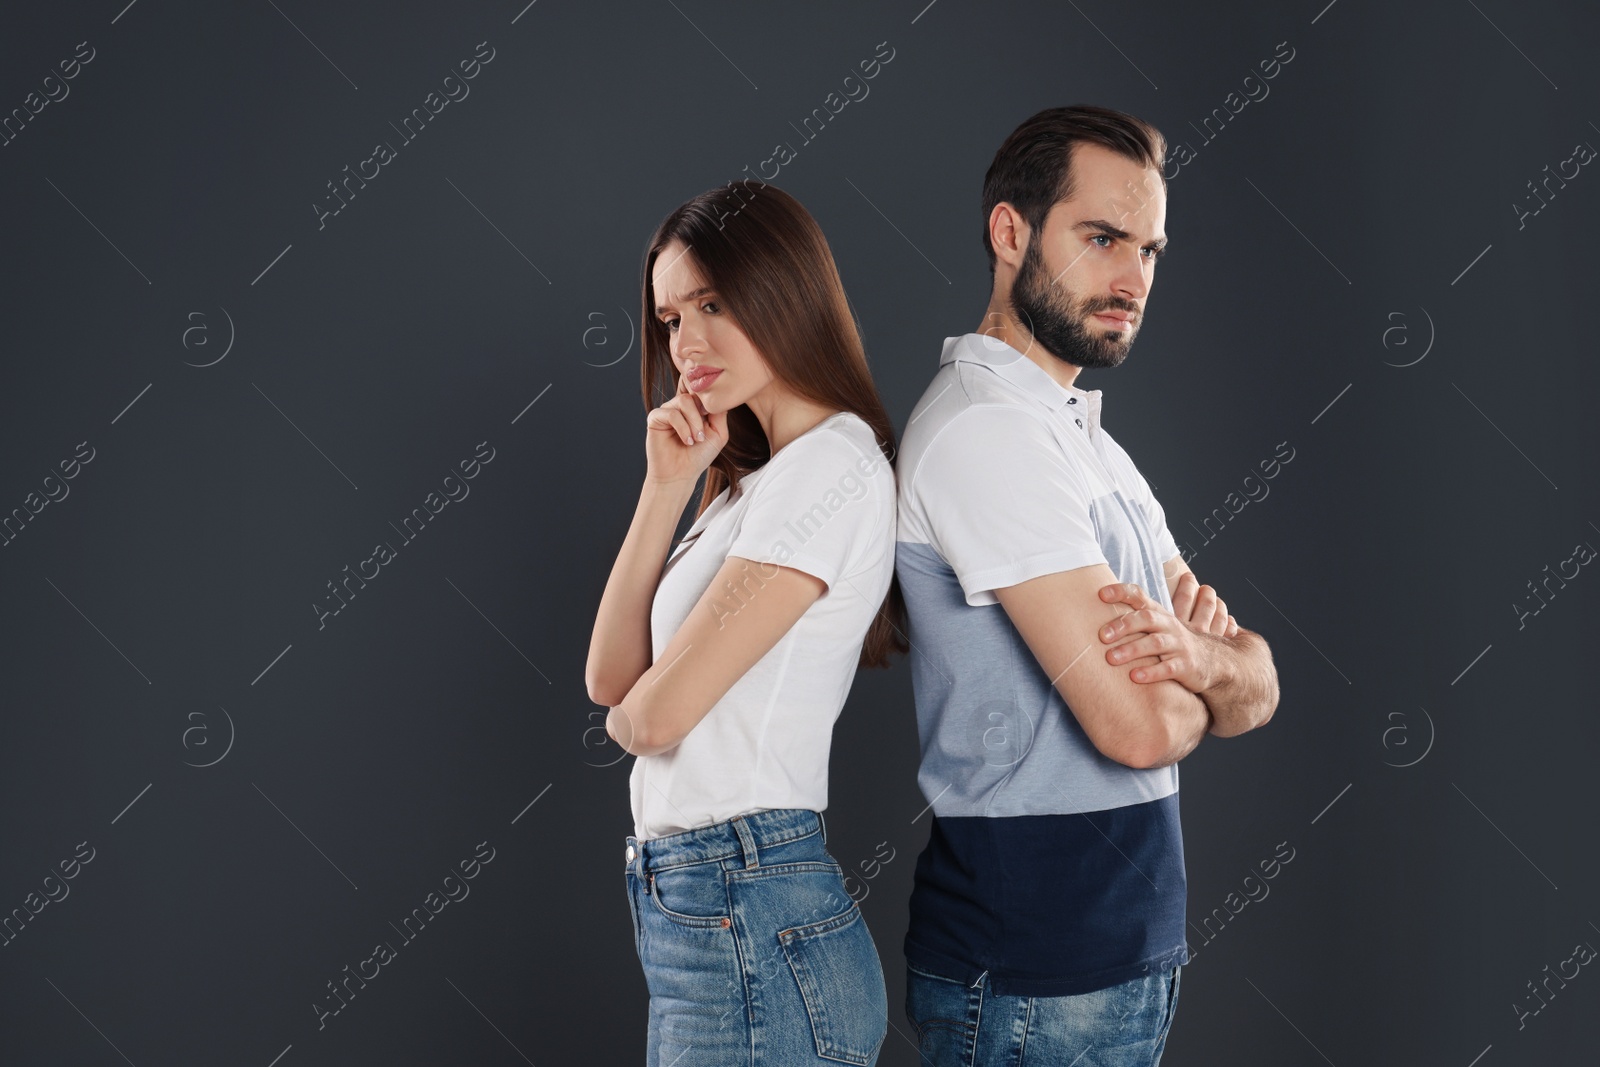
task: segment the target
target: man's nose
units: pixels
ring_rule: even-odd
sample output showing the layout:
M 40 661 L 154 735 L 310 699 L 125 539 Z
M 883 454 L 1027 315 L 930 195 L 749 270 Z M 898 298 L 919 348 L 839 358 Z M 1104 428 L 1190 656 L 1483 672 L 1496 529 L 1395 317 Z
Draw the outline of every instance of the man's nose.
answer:
M 1130 300 L 1139 300 L 1147 295 L 1150 282 L 1148 271 L 1149 265 L 1136 248 L 1134 261 L 1126 265 L 1118 274 L 1114 284 L 1114 289 L 1118 295 Z

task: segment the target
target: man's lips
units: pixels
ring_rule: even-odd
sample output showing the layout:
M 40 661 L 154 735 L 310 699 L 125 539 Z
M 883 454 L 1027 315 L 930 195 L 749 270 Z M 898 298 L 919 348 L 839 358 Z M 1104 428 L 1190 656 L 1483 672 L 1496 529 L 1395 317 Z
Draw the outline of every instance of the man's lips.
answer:
M 1125 312 L 1106 312 L 1104 313 L 1096 313 L 1094 317 L 1105 325 L 1115 329 L 1131 330 L 1133 322 L 1131 313 Z

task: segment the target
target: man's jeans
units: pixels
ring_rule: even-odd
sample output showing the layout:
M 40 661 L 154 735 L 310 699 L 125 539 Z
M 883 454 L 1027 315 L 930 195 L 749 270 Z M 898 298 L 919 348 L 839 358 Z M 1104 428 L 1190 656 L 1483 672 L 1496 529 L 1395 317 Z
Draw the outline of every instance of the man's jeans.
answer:
M 986 974 L 973 987 L 907 963 L 906 1013 L 914 1029 L 922 1064 L 932 1067 L 980 1067 L 1003 1064 L 1009 1067 L 1067 1067 L 1080 1062 L 1098 1067 L 1155 1067 L 1159 1062 L 1177 1002 L 1180 968 L 1154 973 L 1087 994 L 1054 997 L 994 995 Z

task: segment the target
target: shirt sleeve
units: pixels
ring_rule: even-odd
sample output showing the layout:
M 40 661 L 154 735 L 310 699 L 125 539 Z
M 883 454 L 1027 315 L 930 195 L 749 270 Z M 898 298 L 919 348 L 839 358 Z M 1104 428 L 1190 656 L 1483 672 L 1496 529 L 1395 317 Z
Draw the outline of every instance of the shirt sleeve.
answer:
M 1049 573 L 1108 562 L 1096 536 L 1089 508 L 1093 495 L 1089 479 L 1039 418 L 1010 405 L 972 406 L 946 426 L 926 450 L 915 473 L 911 497 L 920 509 L 931 545 L 952 568 L 970 607 L 998 603 L 992 591 Z
M 870 561 L 869 554 L 890 536 L 884 527 L 893 525 L 894 479 L 886 457 L 863 455 L 847 437 L 830 429 L 804 435 L 787 445 L 768 463 L 775 464 L 754 488 L 737 533 L 728 550 L 729 555 L 798 569 L 819 578 L 831 588 L 841 576 L 851 574 Z
M 1151 492 L 1141 475 L 1139 480 L 1143 487 L 1144 496 L 1141 501 L 1152 530 L 1155 532 L 1158 563 L 1163 564 L 1181 554 L 1167 525 L 1163 508 Z

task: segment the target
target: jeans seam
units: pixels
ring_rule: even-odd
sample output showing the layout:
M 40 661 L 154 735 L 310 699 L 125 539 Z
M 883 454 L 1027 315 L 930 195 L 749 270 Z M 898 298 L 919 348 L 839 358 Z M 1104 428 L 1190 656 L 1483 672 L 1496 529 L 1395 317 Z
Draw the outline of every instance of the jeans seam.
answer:
M 843 911 L 824 919 L 811 923 L 788 928 L 779 932 L 778 936 L 781 943 L 786 945 L 793 941 L 811 938 L 844 926 L 855 921 L 864 921 L 864 914 L 852 899 Z
M 1019 1045 L 1017 1061 L 1019 1065 L 1026 1065 L 1026 1043 L 1031 1023 L 1031 1015 L 1034 1004 L 1035 998 L 1030 996 L 1027 1000 L 1024 1020 L 1024 1027 Z
M 772 876 L 779 876 L 818 871 L 839 873 L 843 871 L 835 860 L 798 860 L 769 866 L 751 867 L 735 867 L 727 871 L 728 876 L 735 881 L 747 881 Z
M 908 960 L 906 964 L 907 968 L 911 971 L 922 977 L 938 981 L 945 982 L 966 987 L 964 982 L 946 976 L 935 974 L 920 968 Z
M 977 1054 L 981 1029 L 981 1021 L 985 989 L 981 985 L 977 988 L 975 1005 L 969 1000 L 969 1014 L 975 1013 L 972 1027 L 968 1035 L 968 1039 L 970 1044 L 969 1067 L 977 1067 Z

